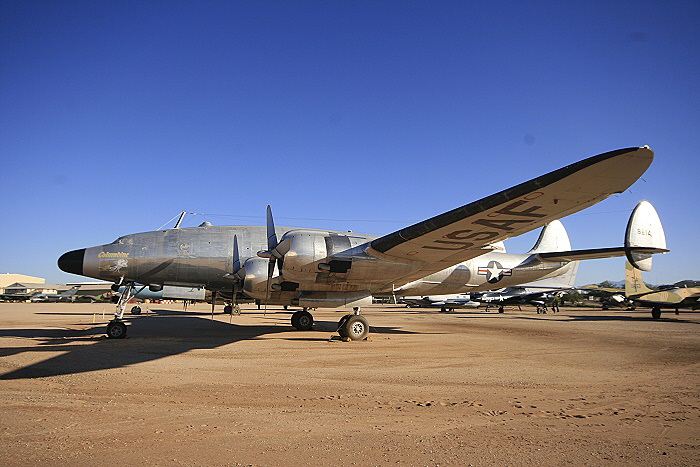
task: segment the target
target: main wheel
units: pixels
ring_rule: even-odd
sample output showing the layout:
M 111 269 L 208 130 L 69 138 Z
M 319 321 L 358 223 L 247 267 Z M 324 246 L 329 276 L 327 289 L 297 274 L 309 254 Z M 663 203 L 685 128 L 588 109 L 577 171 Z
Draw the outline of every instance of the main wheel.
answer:
M 660 319 L 661 315 L 661 308 L 657 306 L 655 307 L 653 307 L 651 311 L 652 317 L 654 319 Z
M 292 326 L 298 330 L 303 331 L 307 331 L 312 329 L 313 323 L 313 316 L 307 311 L 296 311 L 292 316 L 291 320 Z
M 136 305 L 131 308 L 130 313 L 134 315 L 138 315 L 141 314 L 141 310 L 142 311 L 140 306 Z
M 498 311 L 498 313 L 504 313 L 504 308 L 503 306 L 499 306 Z
M 339 333 L 340 337 L 350 337 L 345 333 L 346 331 L 345 326 L 345 322 L 353 315 L 347 314 L 346 314 L 339 320 L 338 325 L 337 332 Z
M 223 313 L 226 314 L 232 314 L 232 311 L 233 309 L 231 305 L 226 305 L 223 310 Z
M 125 338 L 127 333 L 127 327 L 123 322 L 119 321 L 112 321 L 108 324 L 106 333 L 108 338 L 114 339 L 118 339 Z
M 347 319 L 341 320 L 341 324 L 339 330 L 340 337 L 347 337 L 353 340 L 362 340 L 369 334 L 369 328 L 368 321 L 362 315 L 347 315 Z

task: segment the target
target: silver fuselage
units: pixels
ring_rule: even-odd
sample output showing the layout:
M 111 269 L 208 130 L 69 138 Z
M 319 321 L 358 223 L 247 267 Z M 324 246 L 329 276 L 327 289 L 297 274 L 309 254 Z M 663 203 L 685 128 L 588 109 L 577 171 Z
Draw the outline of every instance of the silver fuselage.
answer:
M 270 303 L 297 304 L 300 296 L 308 295 L 328 297 L 330 307 L 343 294 L 360 296 L 393 293 L 408 296 L 413 295 L 446 294 L 495 289 L 567 273 L 569 263 L 536 261 L 533 255 L 516 255 L 493 251 L 409 283 L 402 282 L 401 277 L 419 269 L 419 263 L 389 261 L 368 255 L 365 250 L 374 236 L 347 232 L 277 227 L 278 237 L 286 235 L 295 238 L 296 249 L 285 257 L 281 275 L 276 268 L 271 283 L 278 287 L 268 289 L 267 276 L 268 260 L 257 256 L 257 252 L 266 248 L 266 227 L 250 226 L 201 226 L 131 234 L 121 237 L 112 243 L 85 249 L 81 273 L 89 277 L 119 283 L 132 281 L 145 284 L 203 287 L 210 290 L 227 291 L 232 290 L 232 280 L 227 276 L 233 269 L 233 237 L 237 237 L 241 261 L 246 263 L 246 283 L 243 289 L 246 296 L 262 300 L 267 296 Z M 341 264 L 340 269 L 320 270 L 322 264 Z

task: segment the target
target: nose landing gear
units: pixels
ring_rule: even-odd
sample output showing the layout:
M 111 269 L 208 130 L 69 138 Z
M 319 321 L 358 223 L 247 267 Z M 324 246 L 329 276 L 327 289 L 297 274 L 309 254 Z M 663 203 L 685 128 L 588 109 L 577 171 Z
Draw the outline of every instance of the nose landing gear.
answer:
M 145 289 L 146 285 L 142 286 L 139 290 L 135 292 L 136 287 L 134 282 L 129 282 L 120 296 L 116 306 L 116 310 L 114 314 L 114 319 L 109 322 L 106 332 L 107 337 L 111 339 L 118 339 L 125 338 L 127 333 L 127 327 L 122 320 L 126 306 L 131 299 L 143 290 Z M 130 311 L 134 314 L 139 314 L 141 311 L 140 307 L 136 306 Z

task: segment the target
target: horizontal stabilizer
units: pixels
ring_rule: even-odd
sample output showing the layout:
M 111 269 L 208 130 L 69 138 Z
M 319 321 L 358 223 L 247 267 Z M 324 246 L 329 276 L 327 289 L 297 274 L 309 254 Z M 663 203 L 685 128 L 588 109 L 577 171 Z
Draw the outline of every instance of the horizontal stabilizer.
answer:
M 544 261 L 560 262 L 569 261 L 575 261 L 591 259 L 599 259 L 626 256 L 628 250 L 632 253 L 639 255 L 649 255 L 668 252 L 670 250 L 658 248 L 636 247 L 629 248 L 619 247 L 614 247 L 610 248 L 587 249 L 558 252 L 538 253 L 539 258 Z
M 652 204 L 647 201 L 641 201 L 635 208 L 629 220 L 626 231 L 625 240 L 625 252 L 628 260 L 632 266 L 643 271 L 650 271 L 652 264 L 652 254 L 655 252 L 649 252 L 639 249 L 640 247 L 649 248 L 656 250 L 661 249 L 666 251 L 666 241 L 664 231 L 659 216 Z

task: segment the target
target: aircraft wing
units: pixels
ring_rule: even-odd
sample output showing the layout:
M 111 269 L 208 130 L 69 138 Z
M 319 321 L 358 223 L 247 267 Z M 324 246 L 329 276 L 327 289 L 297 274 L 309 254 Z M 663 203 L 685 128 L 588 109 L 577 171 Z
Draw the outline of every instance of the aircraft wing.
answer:
M 549 222 L 582 210 L 616 193 L 621 193 L 634 183 L 646 170 L 653 160 L 653 151 L 646 146 L 618 150 L 597 155 L 572 164 L 482 199 L 465 205 L 374 240 L 366 250 L 370 255 L 394 261 L 420 264 L 420 270 L 400 279 L 406 283 L 483 254 L 492 249 L 489 245 L 527 232 L 543 226 Z

